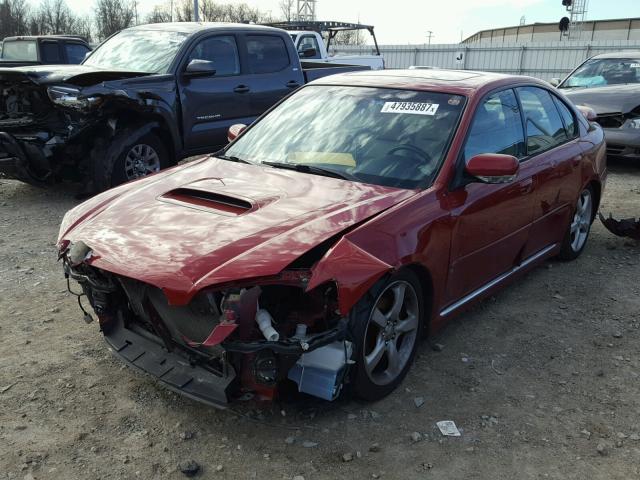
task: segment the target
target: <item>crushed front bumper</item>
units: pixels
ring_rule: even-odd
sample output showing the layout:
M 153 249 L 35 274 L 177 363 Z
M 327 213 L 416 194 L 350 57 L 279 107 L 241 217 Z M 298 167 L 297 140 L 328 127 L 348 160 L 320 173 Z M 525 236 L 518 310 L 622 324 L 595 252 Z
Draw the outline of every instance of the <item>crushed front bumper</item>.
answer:
M 607 146 L 607 155 L 613 157 L 626 158 L 636 160 L 640 160 L 640 129 L 622 128 L 612 129 L 608 128 L 604 130 Z
M 47 178 L 50 174 L 50 168 L 48 160 L 43 150 L 34 142 L 21 142 L 14 136 L 6 132 L 0 132 L 0 175 L 8 178 L 12 178 L 36 185 L 41 185 L 46 182 Z M 41 172 L 40 174 L 34 175 L 34 172 Z
M 226 365 L 224 374 L 220 376 L 201 366 L 191 363 L 187 357 L 174 352 L 168 352 L 163 345 L 156 342 L 144 335 L 128 328 L 120 321 L 116 321 L 105 334 L 105 338 L 115 355 L 131 366 L 155 377 L 170 389 L 193 399 L 218 408 L 225 408 L 230 400 L 229 394 L 233 390 L 232 385 L 236 377 L 235 371 L 231 365 Z

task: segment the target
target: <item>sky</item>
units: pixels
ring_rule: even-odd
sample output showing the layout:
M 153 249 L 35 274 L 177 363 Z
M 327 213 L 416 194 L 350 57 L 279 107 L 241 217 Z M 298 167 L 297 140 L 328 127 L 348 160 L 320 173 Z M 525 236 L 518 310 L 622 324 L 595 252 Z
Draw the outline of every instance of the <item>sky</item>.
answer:
M 417 44 L 426 43 L 429 29 L 433 32 L 432 43 L 456 43 L 480 30 L 517 25 L 523 15 L 527 23 L 544 22 L 556 22 L 567 13 L 559 0 L 396 0 L 392 1 L 374 0 L 316 0 L 316 15 L 319 20 L 329 20 L 357 22 L 374 25 L 379 44 Z M 589 0 L 588 19 L 640 17 L 640 0 Z M 221 3 L 245 3 L 265 11 L 270 11 L 276 16 L 280 14 L 279 0 L 220 0 Z M 92 0 L 66 0 L 75 13 L 91 14 Z M 163 4 L 166 0 L 138 0 L 139 13 L 143 16 L 152 9 L 154 5 Z

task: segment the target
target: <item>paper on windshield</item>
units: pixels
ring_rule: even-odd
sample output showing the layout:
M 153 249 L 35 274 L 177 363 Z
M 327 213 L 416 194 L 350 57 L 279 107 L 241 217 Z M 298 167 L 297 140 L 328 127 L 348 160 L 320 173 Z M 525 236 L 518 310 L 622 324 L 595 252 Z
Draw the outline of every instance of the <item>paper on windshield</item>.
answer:
M 436 114 L 439 104 L 420 102 L 385 102 L 381 110 L 381 113 L 404 113 L 411 114 L 428 115 L 432 116 Z

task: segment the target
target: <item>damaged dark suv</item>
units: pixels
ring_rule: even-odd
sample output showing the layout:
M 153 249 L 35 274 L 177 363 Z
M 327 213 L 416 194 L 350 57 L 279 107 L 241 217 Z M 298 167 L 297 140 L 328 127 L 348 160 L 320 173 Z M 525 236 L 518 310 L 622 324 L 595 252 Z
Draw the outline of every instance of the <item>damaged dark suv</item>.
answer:
M 41 186 L 63 180 L 84 181 L 90 191 L 100 191 L 132 179 L 156 172 L 190 155 L 215 151 L 227 143 L 226 137 L 229 126 L 235 123 L 250 123 L 280 99 L 304 83 L 307 79 L 366 67 L 315 65 L 312 71 L 303 71 L 291 38 L 285 31 L 263 26 L 216 23 L 177 23 L 138 26 L 121 31 L 108 39 L 89 55 L 81 65 L 32 66 L 0 69 L 0 174 Z

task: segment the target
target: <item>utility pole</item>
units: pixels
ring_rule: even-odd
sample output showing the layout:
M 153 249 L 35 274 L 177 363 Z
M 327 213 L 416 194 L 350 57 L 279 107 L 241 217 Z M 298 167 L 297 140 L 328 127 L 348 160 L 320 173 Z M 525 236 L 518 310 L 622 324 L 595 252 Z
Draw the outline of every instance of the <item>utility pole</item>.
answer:
M 198 1 L 199 0 L 194 0 L 194 21 L 197 22 L 199 21 Z
M 429 46 L 431 43 L 431 39 L 433 36 L 433 31 L 427 31 L 427 37 Z

